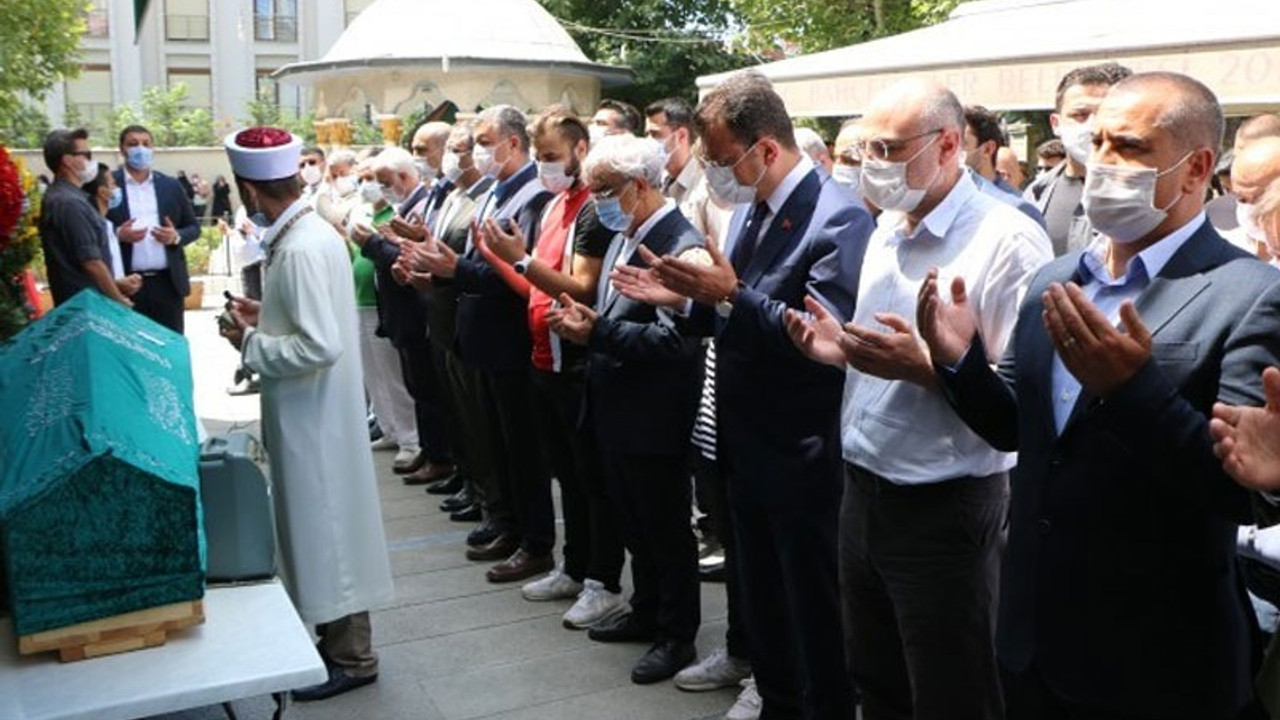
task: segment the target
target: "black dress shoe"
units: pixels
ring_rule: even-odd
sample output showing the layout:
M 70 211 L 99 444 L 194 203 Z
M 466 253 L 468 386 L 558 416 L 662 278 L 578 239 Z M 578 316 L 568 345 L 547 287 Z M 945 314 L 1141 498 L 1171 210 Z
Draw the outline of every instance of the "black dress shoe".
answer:
M 443 500 L 439 506 L 440 510 L 444 512 L 456 512 L 467 508 L 476 503 L 471 492 L 466 488 L 464 488 L 453 495 Z
M 486 545 L 475 547 L 469 547 L 466 551 L 465 555 L 468 560 L 475 561 L 498 561 L 507 559 L 519 549 L 520 543 L 519 538 L 514 534 L 502 532 L 492 541 Z
M 652 684 L 672 677 L 678 672 L 696 659 L 696 651 L 693 643 L 670 640 L 661 640 L 654 644 L 632 669 L 631 681 L 636 684 Z
M 483 516 L 482 508 L 477 504 L 473 504 L 470 507 L 450 513 L 450 520 L 456 522 L 479 522 Z
M 481 547 L 489 544 L 502 533 L 502 529 L 496 524 L 488 520 L 484 520 L 481 524 L 470 532 L 466 540 L 466 544 L 470 547 Z
M 726 582 L 725 576 L 726 576 L 725 566 L 722 562 L 721 564 L 708 567 L 700 567 L 698 571 L 700 581 L 708 583 L 722 583 Z
M 654 627 L 637 619 L 634 613 L 629 613 L 611 621 L 593 626 L 588 629 L 588 636 L 591 640 L 599 642 L 652 642 L 656 640 L 657 634 Z
M 452 495 L 462 490 L 465 485 L 465 479 L 459 472 L 449 479 L 438 481 L 429 485 L 425 489 L 426 493 L 434 495 Z
M 295 701 L 302 702 L 315 701 L 327 699 L 373 683 L 377 681 L 377 674 L 361 677 L 350 676 L 341 669 L 336 667 L 329 667 L 329 679 L 323 683 L 304 688 L 297 689 L 292 691 L 292 697 Z

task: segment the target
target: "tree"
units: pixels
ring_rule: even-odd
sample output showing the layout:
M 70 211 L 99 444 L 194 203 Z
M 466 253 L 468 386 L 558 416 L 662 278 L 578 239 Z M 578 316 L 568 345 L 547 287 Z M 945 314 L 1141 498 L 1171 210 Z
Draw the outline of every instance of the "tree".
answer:
M 263 88 L 255 98 L 245 102 L 245 117 L 241 119 L 246 126 L 255 127 L 264 126 L 279 127 L 301 137 L 306 144 L 314 144 L 316 140 L 314 125 L 315 115 L 311 114 L 299 117 L 291 113 L 283 112 L 269 90 Z
M 79 73 L 79 40 L 86 28 L 85 19 L 89 4 L 84 0 L 4 0 L 0 18 L 0 134 L 0 140 L 11 140 L 25 113 L 24 107 L 32 101 L 40 102 L 55 84 Z
M 752 58 L 733 51 L 728 41 L 732 28 L 731 0 L 636 0 L 626 3 L 603 3 L 596 0 L 539 0 L 558 19 L 589 58 L 596 62 L 630 66 L 636 74 L 635 84 L 602 92 L 606 96 L 630 102 L 640 107 L 654 100 L 671 96 L 681 97 L 691 102 L 696 101 L 697 91 L 694 81 L 696 77 L 752 64 Z
M 188 107 L 186 103 L 189 92 L 185 83 L 176 83 L 168 88 L 153 86 L 145 89 L 139 107 L 129 104 L 117 106 L 108 114 L 105 124 L 105 145 L 114 146 L 121 131 L 129 125 L 143 125 L 151 131 L 156 146 L 160 147 L 212 145 L 216 140 L 213 119 L 208 109 Z
M 743 42 L 749 50 L 770 57 L 827 50 L 904 32 L 945 20 L 960 0 L 789 0 L 783 3 L 772 0 L 730 0 L 734 9 L 741 17 L 747 28 Z

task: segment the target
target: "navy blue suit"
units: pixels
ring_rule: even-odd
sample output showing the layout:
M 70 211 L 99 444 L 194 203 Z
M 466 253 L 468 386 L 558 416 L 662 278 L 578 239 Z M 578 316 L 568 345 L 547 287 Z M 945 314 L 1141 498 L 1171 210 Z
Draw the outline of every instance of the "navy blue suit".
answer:
M 803 309 L 804 296 L 813 295 L 844 321 L 853 316 L 863 255 L 872 229 L 871 218 L 835 183 L 823 183 L 817 171 L 810 171 L 778 210 L 745 267 L 734 267 L 742 284 L 727 319 L 706 306 L 695 305 L 688 322 L 692 332 L 715 335 L 718 453 L 726 478 L 731 521 L 735 533 L 751 659 L 767 717 L 852 718 L 851 695 L 845 668 L 837 580 L 837 536 L 842 477 L 839 431 L 844 372 L 809 361 L 792 343 L 783 323 L 786 308 Z M 752 210 L 749 205 L 736 210 L 728 237 L 734 243 Z
M 190 200 L 176 179 L 152 169 L 160 225 L 168 218 L 178 232 L 179 241 L 164 248 L 169 272 L 144 279 L 144 287 L 134 299 L 136 310 L 156 321 L 181 333 L 183 328 L 183 301 L 190 291 L 189 273 L 183 248 L 200 237 L 201 229 Z M 113 170 L 114 181 L 122 189 L 123 199 L 118 207 L 108 212 L 107 217 L 118 229 L 132 218 L 125 181 L 125 169 Z M 134 272 L 132 265 L 133 243 L 120 242 L 122 264 L 126 274 Z M 154 283 L 162 286 L 156 290 L 146 287 Z
M 1207 423 L 1213 402 L 1261 405 L 1260 372 L 1280 362 L 1280 274 L 1224 241 L 1206 221 L 1174 255 L 1135 303 L 1152 336 L 1152 360 L 1106 399 L 1083 392 L 1060 434 L 1054 426 L 1052 380 L 1054 350 L 1043 324 L 1041 296 L 1050 283 L 1080 282 L 1078 251 L 1058 259 L 1041 270 L 1031 284 L 998 374 L 987 365 L 979 337 L 958 368 L 938 370 L 948 397 L 966 423 L 998 449 L 1020 453 L 1012 475 L 1008 544 L 1002 570 L 996 650 L 1007 679 L 1008 718 L 1051 717 L 1028 700 L 1027 687 L 1040 686 L 1065 705 L 1126 717 L 1198 719 L 1234 718 L 1252 696 L 1253 619 L 1236 566 L 1236 523 L 1252 523 L 1248 495 L 1227 476 L 1213 453 Z
M 689 440 L 700 389 L 699 342 L 682 334 L 665 312 L 614 293 L 600 298 L 599 314 L 589 339 L 585 426 L 594 430 L 612 497 L 623 522 L 623 535 L 632 555 L 634 590 L 631 602 L 635 620 L 656 629 L 661 637 L 692 643 L 700 622 L 699 586 L 696 543 L 689 520 L 691 493 L 687 461 Z M 677 208 L 673 209 L 650 229 L 640 244 L 661 256 L 704 244 L 704 240 Z M 608 269 L 624 242 L 618 236 L 605 261 Z M 627 265 L 646 267 L 638 252 L 631 255 Z

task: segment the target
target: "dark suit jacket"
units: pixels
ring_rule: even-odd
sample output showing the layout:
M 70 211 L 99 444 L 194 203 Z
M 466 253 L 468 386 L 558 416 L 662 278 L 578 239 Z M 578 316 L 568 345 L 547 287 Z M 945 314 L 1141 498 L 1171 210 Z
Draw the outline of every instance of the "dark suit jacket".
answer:
M 201 229 L 190 200 L 177 180 L 153 169 L 154 182 L 158 212 L 161 224 L 167 216 L 176 228 L 179 236 L 179 243 L 165 247 L 170 279 L 179 297 L 185 297 L 190 289 L 188 269 L 183 248 L 200 237 Z M 128 202 L 124 169 L 118 169 L 112 172 L 117 185 L 122 188 L 123 202 L 116 208 L 108 212 L 107 217 L 117 229 L 132 217 Z M 126 273 L 132 272 L 132 244 L 121 242 L 120 246 L 122 262 Z
M 768 227 L 747 267 L 735 267 L 742 285 L 728 319 L 721 319 L 711 307 L 694 305 L 687 327 L 691 333 L 716 336 L 716 380 L 718 455 L 728 463 L 726 469 L 736 477 L 755 485 L 784 486 L 805 482 L 821 482 L 838 492 L 840 481 L 839 417 L 844 379 L 843 371 L 812 362 L 797 350 L 786 332 L 782 315 L 787 308 L 803 309 L 803 297 L 812 294 L 846 322 L 854 312 L 862 260 L 873 225 L 867 212 L 853 205 L 837 183 L 822 183 L 817 171 L 809 173 L 790 195 Z M 752 206 L 739 206 L 731 221 L 725 255 L 730 255 Z M 799 503 L 808 503 L 811 497 L 802 492 L 792 494 Z
M 1235 558 L 1236 522 L 1250 522 L 1248 495 L 1227 476 L 1213 454 L 1207 424 L 1213 402 L 1261 405 L 1260 372 L 1280 361 L 1280 274 L 1222 240 L 1206 221 L 1167 264 L 1135 303 L 1153 337 L 1153 361 L 1105 400 L 1082 395 L 1060 436 L 1053 422 L 1051 379 L 1054 352 L 1043 323 L 1041 295 L 1051 282 L 1079 281 L 1079 252 L 1058 259 L 1041 270 L 1031 284 L 998 374 L 988 366 L 979 339 L 956 370 L 939 369 L 949 398 L 964 420 L 996 448 L 1020 453 L 1012 481 L 1008 547 L 1002 571 L 997 639 L 1000 662 L 1017 672 L 1033 664 L 1052 689 L 1080 705 L 1141 717 L 1204 719 L 1233 717 L 1250 695 L 1252 613 L 1242 591 Z
M 457 311 L 458 297 L 457 286 L 451 279 L 435 278 L 430 288 L 420 294 L 426 307 L 429 336 L 433 343 L 451 352 L 456 350 Z M 448 246 L 459 255 L 463 255 L 476 206 L 475 199 L 481 197 L 493 183 L 490 178 L 483 178 L 466 191 L 453 191 L 461 193 L 452 201 L 458 204 L 457 212 L 448 218 L 449 222 L 436 228 L 436 239 Z
M 614 293 L 602 305 L 588 342 L 589 354 L 587 374 L 586 428 L 594 427 L 601 448 L 612 452 L 631 454 L 687 454 L 700 388 L 699 342 L 682 334 L 665 312 Z M 681 252 L 690 247 L 705 245 L 702 237 L 677 208 L 671 211 L 650 229 L 640 244 L 659 255 Z M 624 241 L 617 236 L 605 261 L 610 268 Z M 636 251 L 626 264 L 638 267 L 648 266 Z
M 400 255 L 400 247 L 377 233 L 361 247 L 361 253 L 375 264 L 377 283 L 377 297 L 382 334 L 397 348 L 406 348 L 416 342 L 425 342 L 427 330 L 426 323 L 426 310 L 417 290 L 411 286 L 397 284 L 390 269 Z M 419 185 L 397 209 L 397 216 L 404 218 L 431 191 L 424 185 Z
M 527 317 L 528 301 L 513 290 L 488 263 L 477 248 L 473 247 L 464 256 L 459 256 L 454 281 L 459 290 L 457 344 L 459 354 L 465 363 L 479 370 L 489 372 L 514 372 L 527 370 L 531 360 L 532 343 Z M 543 189 L 518 208 L 509 206 L 526 183 L 540 183 L 535 164 L 530 164 L 513 176 L 504 196 L 495 205 L 497 211 L 517 222 L 531 248 L 538 235 L 542 211 L 553 195 Z

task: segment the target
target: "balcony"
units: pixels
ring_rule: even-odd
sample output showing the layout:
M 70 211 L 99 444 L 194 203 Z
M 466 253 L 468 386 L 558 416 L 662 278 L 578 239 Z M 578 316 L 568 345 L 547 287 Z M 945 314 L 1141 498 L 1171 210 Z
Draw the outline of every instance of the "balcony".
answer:
M 255 33 L 255 40 L 262 41 L 287 42 L 297 42 L 297 16 L 273 15 L 255 15 L 254 21 Z
M 207 15 L 187 15 L 165 14 L 165 38 L 170 41 L 207 41 L 209 37 L 209 19 Z

